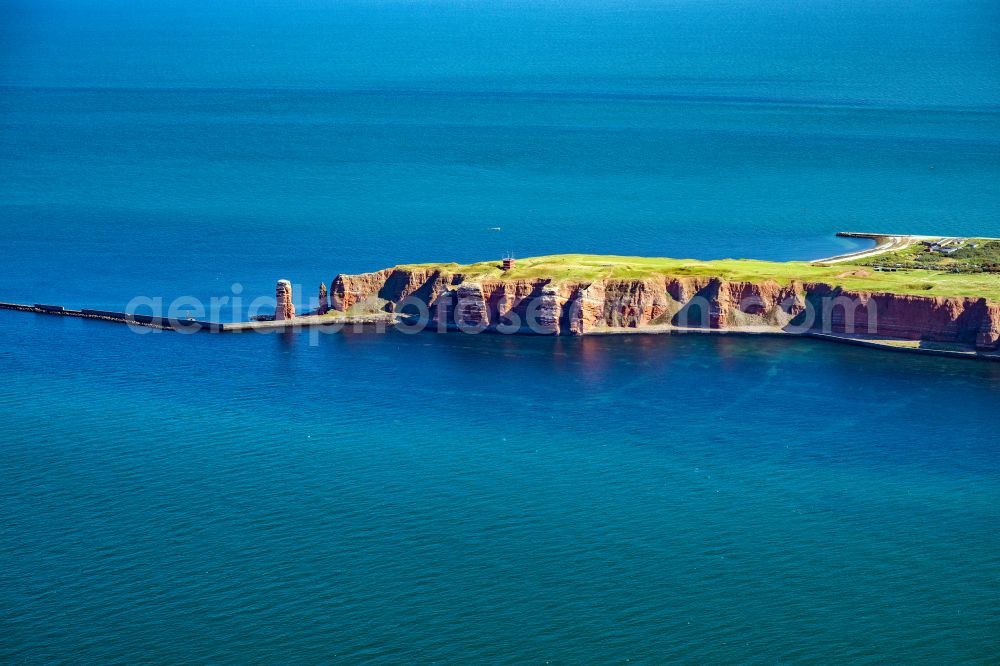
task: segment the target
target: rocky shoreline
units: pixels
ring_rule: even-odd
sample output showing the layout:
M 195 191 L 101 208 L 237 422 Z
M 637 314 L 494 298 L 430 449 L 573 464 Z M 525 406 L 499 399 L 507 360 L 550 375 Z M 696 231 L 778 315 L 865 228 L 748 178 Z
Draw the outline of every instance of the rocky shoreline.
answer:
M 828 284 L 796 281 L 783 285 L 773 280 L 750 282 L 707 277 L 674 277 L 557 282 L 551 279 L 468 280 L 461 274 L 431 270 L 397 268 L 356 275 L 337 275 L 329 290 L 332 312 L 386 312 L 428 317 L 428 323 L 439 328 L 558 335 L 585 335 L 613 329 L 640 332 L 658 327 L 717 330 L 755 328 L 774 332 L 852 334 L 970 346 L 981 352 L 996 352 L 1000 341 L 1000 305 L 984 298 L 925 296 L 848 290 Z
M 995 360 L 1000 357 L 1000 284 L 992 276 L 962 277 L 960 284 L 945 272 L 916 271 L 903 277 L 875 277 L 864 269 L 848 270 L 791 262 L 783 264 L 744 260 L 709 262 L 653 258 L 582 255 L 555 255 L 517 261 L 511 256 L 498 263 L 399 266 L 362 274 L 339 274 L 327 285 L 322 283 L 307 312 L 296 313 L 292 282 L 282 279 L 276 283 L 274 315 L 255 315 L 248 321 L 222 323 L 149 314 L 67 309 L 55 305 L 0 303 L 0 309 L 85 318 L 177 331 L 239 332 L 314 327 L 330 332 L 348 325 L 391 325 L 409 334 L 420 331 L 548 335 L 557 336 L 706 333 L 740 335 L 803 336 L 893 350 Z M 913 237 L 894 237 L 880 246 L 911 245 Z

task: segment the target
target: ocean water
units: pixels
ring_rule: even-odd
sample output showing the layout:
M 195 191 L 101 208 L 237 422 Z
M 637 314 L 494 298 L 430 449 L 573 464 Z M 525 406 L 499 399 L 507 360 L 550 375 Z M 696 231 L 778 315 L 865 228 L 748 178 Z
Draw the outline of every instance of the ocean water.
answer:
M 108 324 L 0 311 L 0 638 L 0 660 L 11 663 L 474 662 L 635 663 L 995 663 L 1000 650 L 1000 366 L 887 354 L 815 342 L 687 336 L 556 339 L 353 331 L 234 336 L 139 334 Z M 118 308 L 137 295 L 163 298 L 270 295 L 278 277 L 303 285 L 298 299 L 335 275 L 415 261 L 467 261 L 562 252 L 810 260 L 857 246 L 834 232 L 852 230 L 1000 236 L 1000 7 L 988 0 L 806 2 L 468 2 L 138 3 L 48 0 L 0 3 L 0 300 Z

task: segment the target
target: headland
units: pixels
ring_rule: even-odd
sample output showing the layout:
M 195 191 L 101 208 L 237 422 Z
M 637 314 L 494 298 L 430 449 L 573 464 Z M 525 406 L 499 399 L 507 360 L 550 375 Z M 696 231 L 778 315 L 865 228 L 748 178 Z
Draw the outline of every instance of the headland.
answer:
M 842 236 L 870 239 L 876 246 L 810 262 L 772 262 L 748 259 L 700 260 L 572 254 L 489 261 L 470 264 L 436 263 L 402 265 L 361 274 L 337 274 L 328 287 L 322 283 L 309 311 L 296 313 L 290 281 L 277 281 L 274 315 L 259 316 L 253 321 L 226 323 L 92 310 L 68 310 L 59 306 L 0 303 L 0 308 L 95 319 L 167 329 L 218 332 L 266 331 L 300 327 L 389 324 L 408 329 L 548 335 L 598 335 L 707 333 L 727 335 L 797 335 L 890 350 L 1000 361 L 1000 239 L 842 232 Z
M 844 233 L 876 241 L 876 247 L 813 262 L 774 262 L 730 259 L 713 261 L 571 254 L 465 264 L 446 263 L 405 265 L 357 275 L 338 274 L 329 288 L 329 312 L 341 314 L 388 312 L 404 318 L 423 318 L 438 330 L 486 331 L 562 335 L 700 332 L 751 335 L 801 335 L 887 349 L 996 360 L 1000 335 L 1000 239 Z

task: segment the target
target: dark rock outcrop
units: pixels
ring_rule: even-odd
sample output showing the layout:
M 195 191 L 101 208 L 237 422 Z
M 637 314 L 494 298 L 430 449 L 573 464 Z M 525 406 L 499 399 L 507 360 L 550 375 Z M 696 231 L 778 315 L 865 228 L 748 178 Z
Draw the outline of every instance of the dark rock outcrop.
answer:
M 318 310 L 318 314 L 326 314 L 329 310 L 328 291 L 325 283 L 321 282 L 319 288 L 318 297 L 319 301 Z

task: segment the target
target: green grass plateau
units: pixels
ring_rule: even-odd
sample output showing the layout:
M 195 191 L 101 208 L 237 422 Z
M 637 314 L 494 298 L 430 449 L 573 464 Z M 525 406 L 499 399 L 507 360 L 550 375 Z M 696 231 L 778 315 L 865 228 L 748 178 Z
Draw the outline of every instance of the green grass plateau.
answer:
M 491 279 L 506 280 L 547 278 L 557 282 L 587 281 L 606 278 L 625 279 L 638 279 L 661 276 L 696 276 L 719 277 L 727 280 L 756 282 L 772 280 L 784 285 L 796 280 L 807 282 L 820 282 L 853 290 L 874 291 L 929 296 L 981 297 L 1000 302 L 1000 273 L 956 273 L 945 270 L 925 269 L 908 269 L 890 273 L 875 272 L 870 268 L 851 263 L 824 266 L 801 262 L 774 262 L 740 259 L 704 261 L 682 259 L 566 254 L 517 259 L 515 269 L 505 273 L 498 261 L 462 265 L 454 263 L 420 264 L 398 266 L 402 269 L 427 269 L 462 275 L 471 280 Z

